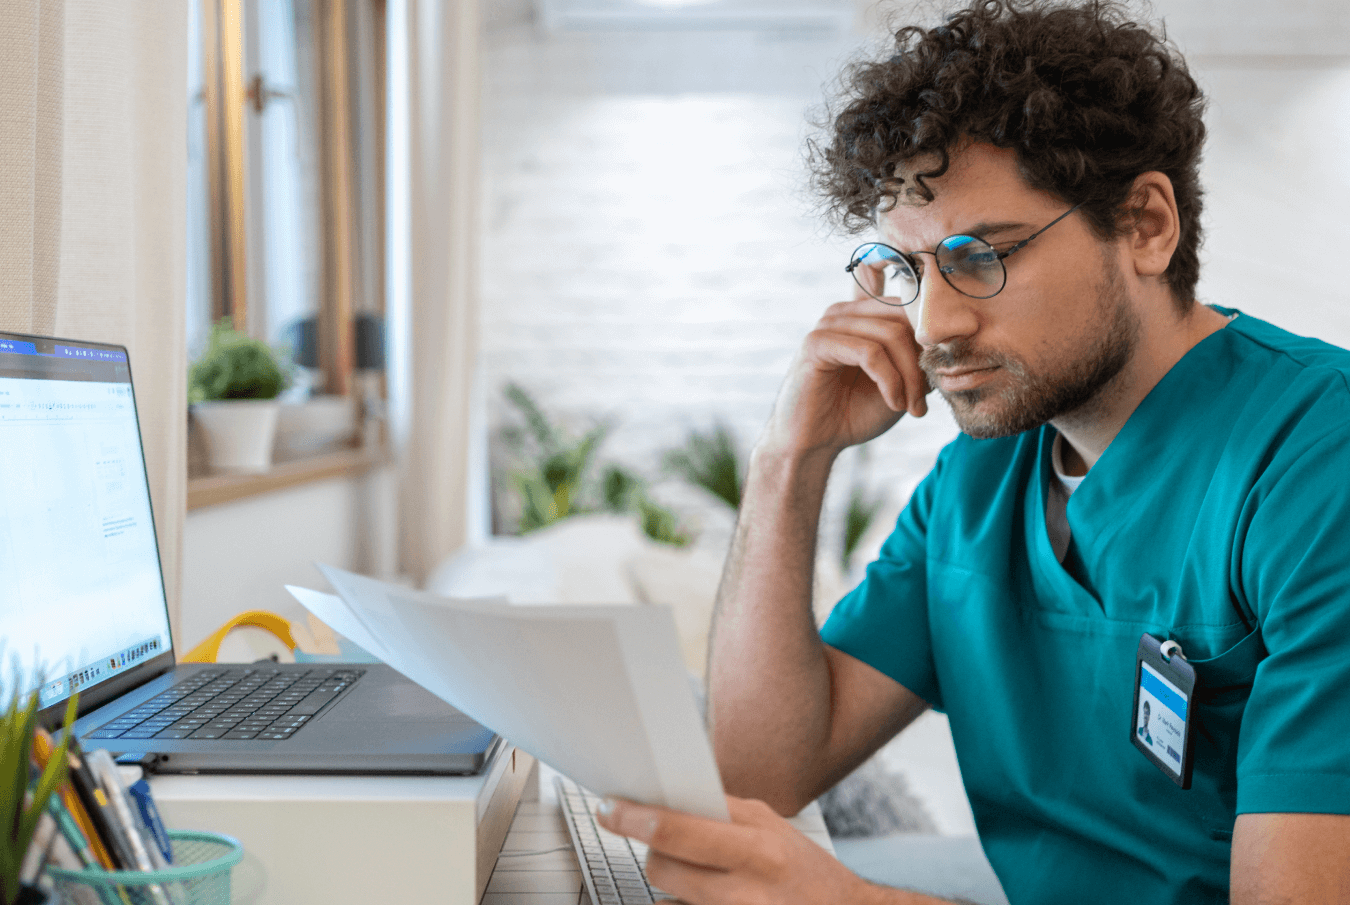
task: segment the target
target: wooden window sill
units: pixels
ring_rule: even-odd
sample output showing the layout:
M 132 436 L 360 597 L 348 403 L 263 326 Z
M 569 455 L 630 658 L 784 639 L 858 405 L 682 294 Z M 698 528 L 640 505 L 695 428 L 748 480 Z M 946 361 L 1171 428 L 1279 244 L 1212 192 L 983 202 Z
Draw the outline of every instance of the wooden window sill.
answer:
M 193 477 L 188 480 L 187 509 L 190 511 L 327 479 L 358 476 L 383 464 L 388 460 L 384 450 L 355 447 L 276 464 L 266 473 L 245 475 L 219 474 Z

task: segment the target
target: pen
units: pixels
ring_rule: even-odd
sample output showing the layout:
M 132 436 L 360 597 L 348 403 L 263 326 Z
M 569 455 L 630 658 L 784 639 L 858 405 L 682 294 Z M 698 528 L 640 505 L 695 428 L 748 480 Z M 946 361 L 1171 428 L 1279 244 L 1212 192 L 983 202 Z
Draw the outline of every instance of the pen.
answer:
M 85 868 L 101 868 L 102 866 L 94 854 L 87 839 L 65 806 L 57 797 L 53 796 L 48 802 L 48 810 L 56 821 L 60 831 Z
M 115 864 L 95 829 L 94 824 L 76 793 L 68 772 L 68 780 L 60 787 L 58 792 L 69 813 L 89 842 L 89 846 L 101 867 L 111 870 L 115 868 Z M 47 762 L 54 753 L 55 747 L 49 733 L 39 728 L 35 733 L 33 752 L 41 766 L 45 766 Z
M 96 856 L 87 837 L 62 801 L 54 796 L 48 800 L 48 812 L 55 820 L 60 833 L 85 870 L 102 870 L 103 866 Z M 93 902 L 89 905 L 125 905 L 126 899 L 105 888 L 91 884 L 72 891 L 74 898 L 81 902 L 89 902 L 92 896 Z
M 19 873 L 20 884 L 29 885 L 35 883 L 50 858 L 53 845 L 58 835 L 54 819 L 44 812 L 39 819 L 27 850 L 23 855 Z
M 148 843 L 141 835 L 131 803 L 128 799 L 113 759 L 107 750 L 95 749 L 84 755 L 87 767 L 98 788 L 100 803 L 107 802 L 105 814 L 113 831 L 117 834 L 120 846 L 124 846 L 133 868 L 150 873 L 157 867 L 155 860 L 159 852 L 154 842 Z M 140 888 L 151 905 L 184 905 L 186 897 L 184 891 L 175 885 L 164 886 L 158 883 L 151 883 Z
M 127 788 L 128 792 L 135 804 L 138 812 L 147 832 L 162 855 L 167 864 L 172 864 L 173 860 L 172 844 L 166 828 L 154 802 L 149 784 L 145 779 L 140 779 Z

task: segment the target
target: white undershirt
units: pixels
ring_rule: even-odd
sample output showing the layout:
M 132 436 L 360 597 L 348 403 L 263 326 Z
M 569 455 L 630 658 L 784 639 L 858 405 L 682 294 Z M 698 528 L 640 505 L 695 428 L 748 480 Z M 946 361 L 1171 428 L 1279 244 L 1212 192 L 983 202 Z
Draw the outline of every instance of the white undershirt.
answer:
M 1062 446 L 1063 442 L 1062 434 L 1057 433 L 1052 445 L 1052 464 L 1056 479 L 1049 484 L 1046 505 L 1046 522 L 1049 538 L 1057 560 L 1063 564 L 1071 538 L 1066 512 L 1067 501 L 1087 476 L 1069 476 L 1064 473 Z

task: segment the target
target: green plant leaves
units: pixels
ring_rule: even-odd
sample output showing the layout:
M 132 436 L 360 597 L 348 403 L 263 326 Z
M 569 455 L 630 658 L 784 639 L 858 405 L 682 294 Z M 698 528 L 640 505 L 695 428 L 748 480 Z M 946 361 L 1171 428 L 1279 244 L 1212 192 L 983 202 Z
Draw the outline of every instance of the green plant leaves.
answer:
M 523 426 L 509 425 L 499 430 L 498 437 L 523 465 L 509 472 L 509 482 L 520 500 L 521 511 L 518 528 L 522 534 L 542 528 L 572 515 L 603 510 L 619 513 L 636 512 L 645 535 L 658 542 L 682 547 L 690 542 L 690 535 L 681 529 L 677 514 L 647 497 L 644 481 L 633 472 L 613 463 L 605 467 L 598 481 L 591 478 L 597 452 L 610 430 L 608 424 L 595 425 L 578 439 L 553 423 L 526 390 L 514 383 L 507 385 L 503 393 L 524 420 Z
M 498 434 L 524 464 L 509 474 L 510 483 L 520 497 L 522 508 L 519 529 L 523 534 L 544 527 L 569 516 L 594 510 L 587 500 L 590 474 L 596 451 L 609 431 L 608 425 L 597 425 L 576 440 L 551 422 L 531 396 L 519 385 L 512 383 L 505 388 L 505 395 L 525 420 L 524 430 L 518 427 L 505 428 Z
M 33 740 L 37 727 L 38 693 L 34 691 L 25 698 L 17 694 L 9 703 L 0 721 L 0 787 L 4 793 L 0 810 L 0 903 L 7 905 L 18 898 L 20 866 L 36 830 L 38 821 L 56 787 L 65 780 L 69 729 L 76 717 L 78 695 L 72 695 L 68 701 L 63 722 L 67 730 L 60 745 L 47 762 L 26 805 L 25 798 L 31 781 Z
M 738 509 L 743 492 L 745 469 L 737 450 L 734 435 L 724 424 L 719 423 L 707 434 L 696 431 L 690 433 L 683 448 L 666 452 L 663 462 L 666 469 L 693 484 L 703 488 L 725 502 L 734 510 Z
M 604 508 L 610 512 L 621 513 L 633 510 L 642 494 L 643 482 L 636 474 L 618 465 L 609 465 L 605 470 L 601 479 L 601 488 Z
M 212 327 L 208 347 L 189 370 L 189 403 L 234 399 L 272 399 L 279 395 L 288 383 L 288 375 L 281 365 L 278 354 L 266 343 L 233 329 L 228 316 Z
M 514 453 L 519 465 L 508 473 L 509 486 L 516 492 L 521 508 L 517 530 L 526 534 L 570 516 L 590 512 L 636 513 L 644 533 L 657 542 L 679 547 L 687 545 L 693 538 L 680 524 L 678 514 L 649 497 L 644 480 L 630 469 L 611 463 L 604 467 L 598 480 L 591 477 L 597 450 L 610 431 L 609 424 L 598 424 L 579 438 L 554 423 L 527 391 L 513 382 L 503 392 L 524 423 L 505 425 L 498 430 L 498 440 Z M 746 467 L 731 429 L 719 421 L 708 432 L 690 431 L 683 445 L 662 454 L 663 469 L 712 494 L 737 511 L 744 491 Z M 840 557 L 845 569 L 862 538 L 884 504 L 884 496 L 867 491 L 861 478 L 855 480 L 844 515 Z M 858 452 L 865 471 L 867 448 Z
M 677 547 L 685 547 L 691 540 L 691 536 L 680 529 L 677 516 L 674 512 L 642 495 L 637 500 L 636 504 L 640 519 L 642 529 L 647 536 L 658 542 Z
M 882 497 L 868 494 L 858 485 L 852 489 L 845 515 L 844 532 L 842 550 L 842 565 L 847 569 L 854 551 L 885 501 Z

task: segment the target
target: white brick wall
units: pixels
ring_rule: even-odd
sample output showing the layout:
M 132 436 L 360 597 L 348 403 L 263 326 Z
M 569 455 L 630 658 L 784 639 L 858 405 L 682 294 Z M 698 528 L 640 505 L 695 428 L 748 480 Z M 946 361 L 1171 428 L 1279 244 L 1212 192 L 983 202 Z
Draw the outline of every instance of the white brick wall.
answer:
M 558 35 L 547 41 L 526 28 L 490 35 L 486 85 L 483 361 L 492 417 L 503 411 L 499 388 L 509 379 L 520 381 L 550 411 L 576 419 L 609 418 L 617 425 L 602 453 L 654 477 L 660 452 L 721 417 L 750 445 L 769 411 L 784 369 L 803 335 L 825 307 L 851 290 L 842 266 L 856 239 L 827 236 L 808 206 L 801 160 L 805 116 L 855 39 L 742 33 Z M 1278 60 L 1203 60 L 1195 68 L 1212 96 L 1210 145 L 1205 164 L 1209 229 L 1201 296 L 1337 342 L 1350 343 L 1345 286 L 1328 263 L 1339 260 L 1350 187 L 1343 163 L 1350 154 L 1350 64 Z M 906 419 L 878 443 L 871 461 L 872 483 L 890 490 L 897 506 L 956 428 L 935 396 L 932 414 L 919 421 Z

